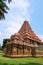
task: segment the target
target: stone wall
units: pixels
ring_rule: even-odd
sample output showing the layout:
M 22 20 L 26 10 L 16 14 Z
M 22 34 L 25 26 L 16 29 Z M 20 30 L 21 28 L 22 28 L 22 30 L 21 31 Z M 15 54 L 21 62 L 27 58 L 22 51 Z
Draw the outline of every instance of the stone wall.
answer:
M 36 56 L 43 56 L 43 47 L 38 47 L 36 50 Z

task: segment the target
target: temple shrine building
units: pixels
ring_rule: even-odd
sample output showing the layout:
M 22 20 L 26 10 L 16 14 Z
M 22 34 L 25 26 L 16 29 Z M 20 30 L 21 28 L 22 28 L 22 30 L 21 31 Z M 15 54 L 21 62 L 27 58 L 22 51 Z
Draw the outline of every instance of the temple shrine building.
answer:
M 34 33 L 28 21 L 25 20 L 22 26 L 18 32 L 16 34 L 12 35 L 11 34 L 10 41 L 11 42 L 7 42 L 6 47 L 6 49 L 4 55 L 8 57 L 42 57 L 43 55 L 43 45 L 42 47 L 43 43 L 43 41 L 42 43 L 38 36 Z

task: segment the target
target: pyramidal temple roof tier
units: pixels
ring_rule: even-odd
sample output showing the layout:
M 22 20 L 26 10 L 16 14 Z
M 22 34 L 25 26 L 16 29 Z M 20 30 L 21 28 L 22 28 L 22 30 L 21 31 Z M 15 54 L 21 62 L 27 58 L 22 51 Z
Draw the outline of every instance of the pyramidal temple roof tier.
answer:
M 27 23 L 29 22 L 25 20 L 21 28 L 18 32 L 20 35 L 26 38 L 28 38 L 36 41 L 41 42 L 41 41 L 38 37 L 33 31 L 29 23 Z

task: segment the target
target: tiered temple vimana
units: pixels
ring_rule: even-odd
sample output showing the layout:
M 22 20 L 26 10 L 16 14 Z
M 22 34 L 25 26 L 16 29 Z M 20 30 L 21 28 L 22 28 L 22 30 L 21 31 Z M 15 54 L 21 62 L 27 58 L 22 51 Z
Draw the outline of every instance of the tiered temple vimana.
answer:
M 43 44 L 37 35 L 35 34 L 30 26 L 30 23 L 29 25 L 28 21 L 25 20 L 22 26 L 18 32 L 10 37 L 10 42 L 7 42 L 5 53 L 4 55 L 8 57 L 42 57 L 43 55 L 43 45 L 42 47 Z

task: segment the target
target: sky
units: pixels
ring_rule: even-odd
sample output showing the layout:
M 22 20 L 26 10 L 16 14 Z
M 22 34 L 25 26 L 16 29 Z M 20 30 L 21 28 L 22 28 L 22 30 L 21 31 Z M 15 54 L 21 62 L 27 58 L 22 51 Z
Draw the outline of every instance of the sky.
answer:
M 30 27 L 31 26 L 33 31 L 35 32 L 38 37 L 39 35 L 39 37 L 43 42 L 43 0 L 12 0 L 12 1 L 9 5 L 7 1 L 7 4 L 10 9 L 8 12 L 8 14 L 5 14 L 5 20 L 0 20 L 0 43 L 2 46 L 3 39 L 8 38 L 10 38 L 11 35 L 18 32 L 18 31 L 22 25 L 25 20 L 26 20 L 30 23 Z

